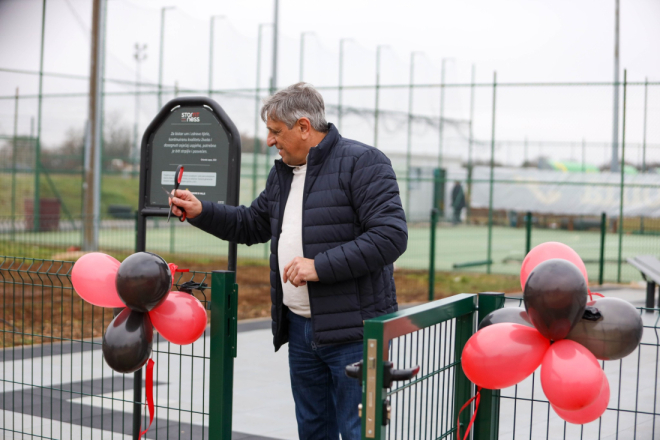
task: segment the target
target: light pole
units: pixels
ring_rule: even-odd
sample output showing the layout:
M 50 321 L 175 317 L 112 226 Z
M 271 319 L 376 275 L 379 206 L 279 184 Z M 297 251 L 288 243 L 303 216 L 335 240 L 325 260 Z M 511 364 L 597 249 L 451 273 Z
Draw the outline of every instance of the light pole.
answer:
M 134 129 L 133 138 L 133 151 L 131 156 L 132 162 L 132 170 L 136 172 L 139 159 L 138 130 L 139 126 L 140 86 L 140 68 L 141 64 L 147 57 L 146 52 L 147 44 L 143 44 L 135 43 L 135 52 L 133 56 L 136 62 L 136 81 L 135 104 Z
M 314 31 L 307 31 L 301 33 L 300 42 L 300 55 L 299 70 L 300 68 L 299 75 L 299 82 L 303 82 L 304 64 L 304 46 L 305 36 L 309 36 L 314 35 Z
M 213 70 L 213 66 L 214 52 L 213 48 L 214 38 L 214 20 L 217 18 L 225 19 L 225 15 L 215 15 L 210 18 L 210 40 L 209 45 L 210 49 L 209 58 L 209 98 L 212 94 Z
M 279 22 L 279 0 L 274 0 L 273 32 L 272 61 L 272 69 L 270 83 L 270 93 L 271 95 L 275 93 L 277 86 L 277 72 L 278 50 Z
M 410 178 L 412 146 L 412 131 L 413 109 L 413 95 L 414 73 L 414 66 L 415 56 L 423 54 L 423 52 L 415 51 L 411 53 L 410 60 L 410 71 L 408 116 L 407 139 L 406 173 L 407 178 L 406 193 L 406 207 L 405 211 L 407 218 L 410 218 L 410 194 L 411 178 Z
M 443 149 L 444 127 L 444 109 L 445 87 L 445 65 L 448 58 L 443 58 L 441 64 L 441 78 L 440 101 L 440 108 L 439 131 L 439 139 L 438 168 L 442 168 L 443 162 Z
M 341 126 L 343 111 L 343 66 L 344 48 L 344 44 L 349 41 L 353 40 L 349 38 L 344 38 L 340 39 L 339 48 L 339 69 L 338 92 L 338 119 L 337 128 L 341 133 Z
M 378 45 L 376 52 L 376 73 L 375 108 L 375 113 L 374 136 L 374 147 L 378 148 L 378 134 L 379 112 L 379 103 L 380 81 L 380 66 L 381 52 L 384 47 L 388 47 L 385 45 Z
M 159 63 L 159 71 L 158 94 L 158 109 L 162 108 L 162 94 L 163 72 L 163 61 L 164 39 L 164 35 L 165 13 L 168 10 L 175 9 L 174 5 L 167 7 L 161 7 L 161 21 L 160 40 Z
M 612 172 L 618 171 L 618 152 L 619 118 L 619 47 L 619 0 L 615 0 L 615 38 L 614 61 L 614 84 L 613 111 L 612 154 L 610 167 Z
M 269 23 L 259 24 L 258 31 L 257 54 L 257 67 L 256 74 L 255 97 L 255 116 L 254 137 L 253 160 L 253 168 L 252 173 L 253 179 L 252 183 L 253 189 L 252 198 L 256 200 L 257 194 L 256 182 L 257 178 L 257 159 L 258 155 L 261 151 L 261 144 L 258 137 L 260 115 L 259 114 L 261 75 L 262 39 L 263 28 L 267 26 L 273 26 Z M 267 149 L 266 151 L 265 167 L 266 167 L 265 173 L 267 174 L 269 170 L 268 171 Z

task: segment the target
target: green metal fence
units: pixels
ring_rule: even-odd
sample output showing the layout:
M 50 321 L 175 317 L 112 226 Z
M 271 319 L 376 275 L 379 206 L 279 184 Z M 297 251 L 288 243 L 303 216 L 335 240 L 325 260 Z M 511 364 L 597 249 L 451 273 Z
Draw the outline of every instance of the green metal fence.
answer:
M 660 309 L 638 308 L 644 323 L 644 332 L 641 344 L 633 353 L 623 359 L 615 361 L 601 361 L 601 365 L 610 383 L 611 397 L 607 409 L 600 419 L 585 425 L 575 425 L 564 422 L 551 409 L 541 387 L 539 374 L 535 373 L 529 378 L 517 385 L 501 391 L 499 415 L 499 439 L 637 439 L 642 440 L 659 438 L 660 434 L 660 396 L 658 392 L 658 375 L 660 368 Z M 521 298 L 505 298 L 506 305 L 516 307 L 523 306 Z
M 474 387 L 463 374 L 460 363 L 462 350 L 467 340 L 476 330 L 476 323 L 491 311 L 505 306 L 522 306 L 522 298 L 505 298 L 503 294 L 486 292 L 478 295 L 464 294 L 418 306 L 365 322 L 365 335 L 363 383 L 362 419 L 363 439 L 440 439 L 456 437 L 458 409 L 474 395 Z M 516 386 L 498 391 L 482 390 L 480 403 L 473 427 L 473 440 L 522 439 L 568 440 L 579 439 L 653 439 L 660 435 L 660 398 L 658 387 L 658 376 L 660 369 L 660 309 L 639 308 L 644 324 L 644 336 L 638 349 L 622 360 L 600 362 L 610 384 L 611 398 L 607 410 L 600 419 L 585 425 L 573 425 L 565 422 L 554 413 L 542 390 L 539 377 L 536 373 Z M 391 389 L 383 388 L 385 373 L 384 364 L 391 361 L 396 369 L 420 366 L 420 372 L 411 380 L 393 385 Z M 469 406 L 460 415 L 460 429 L 463 436 L 473 412 L 473 406 Z
M 133 394 L 133 376 L 114 373 L 104 362 L 101 350 L 103 332 L 114 316 L 112 309 L 102 309 L 85 303 L 73 290 L 70 279 L 73 262 L 11 257 L 0 257 L 0 294 L 2 298 L 1 331 L 2 356 L 0 436 L 4 438 L 86 439 L 99 438 L 124 438 L 134 432 L 133 410 L 144 401 L 144 396 Z M 237 291 L 234 272 L 192 272 L 180 274 L 174 283 L 178 286 L 187 281 L 207 284 L 208 288 L 194 294 L 210 311 L 210 327 L 198 341 L 188 346 L 174 345 L 155 334 L 152 357 L 155 361 L 154 378 L 154 398 L 156 414 L 147 438 L 178 439 L 222 439 L 231 437 L 233 361 L 236 355 L 236 319 Z M 144 429 L 148 423 L 148 413 L 144 409 L 140 423 Z
M 471 398 L 472 387 L 461 369 L 460 360 L 463 347 L 474 331 L 478 309 L 477 294 L 460 294 L 452 297 L 411 308 L 365 322 L 363 385 L 363 396 L 361 413 L 363 438 L 388 439 L 434 439 L 453 438 L 456 434 L 458 409 Z M 387 373 L 384 366 L 385 362 L 392 362 L 395 369 L 420 367 L 418 374 L 410 380 L 393 384 L 391 389 L 386 388 Z M 463 433 L 471 416 L 471 408 L 460 415 L 460 425 Z M 486 431 L 490 429 L 490 421 L 485 419 L 478 421 Z M 483 399 L 487 400 L 491 397 L 485 393 Z

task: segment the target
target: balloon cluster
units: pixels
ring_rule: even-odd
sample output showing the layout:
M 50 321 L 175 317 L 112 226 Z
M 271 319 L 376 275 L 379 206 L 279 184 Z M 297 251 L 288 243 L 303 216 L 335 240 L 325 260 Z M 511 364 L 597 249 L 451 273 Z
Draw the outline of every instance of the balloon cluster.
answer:
M 74 289 L 88 303 L 101 307 L 124 308 L 113 320 L 107 328 L 103 338 L 102 350 L 107 364 L 114 370 L 120 373 L 129 373 L 139 370 L 147 361 L 151 355 L 153 339 L 153 326 L 168 341 L 181 345 L 190 344 L 199 338 L 204 331 L 207 321 L 206 310 L 198 299 L 188 293 L 177 291 L 170 291 L 174 281 L 171 268 L 160 256 L 145 252 L 136 253 L 128 257 L 121 263 L 109 255 L 94 252 L 83 255 L 73 266 L 71 278 Z
M 598 361 L 622 359 L 636 349 L 642 339 L 643 325 L 639 312 L 628 302 L 615 298 L 599 298 L 592 300 L 587 285 L 587 271 L 578 254 L 565 244 L 548 241 L 531 250 L 523 262 L 521 270 L 521 283 L 525 308 L 501 308 L 486 316 L 481 322 L 478 330 L 468 341 L 463 351 L 462 364 L 466 376 L 478 386 L 489 389 L 499 389 L 513 386 L 529 376 L 541 365 L 540 381 L 545 394 L 557 414 L 565 421 L 577 424 L 588 423 L 600 417 L 606 409 L 610 398 L 609 382 Z

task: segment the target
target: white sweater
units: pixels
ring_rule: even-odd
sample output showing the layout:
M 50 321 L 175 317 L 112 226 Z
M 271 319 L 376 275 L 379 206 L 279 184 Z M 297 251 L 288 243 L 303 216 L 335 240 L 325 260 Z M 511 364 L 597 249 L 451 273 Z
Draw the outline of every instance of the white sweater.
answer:
M 293 178 L 282 221 L 282 231 L 278 243 L 278 259 L 280 271 L 280 277 L 283 277 L 283 268 L 296 257 L 303 257 L 302 226 L 303 193 L 306 175 L 307 164 L 293 168 Z M 294 313 L 307 318 L 311 318 L 308 289 L 306 284 L 297 288 L 288 281 L 283 286 L 283 303 Z

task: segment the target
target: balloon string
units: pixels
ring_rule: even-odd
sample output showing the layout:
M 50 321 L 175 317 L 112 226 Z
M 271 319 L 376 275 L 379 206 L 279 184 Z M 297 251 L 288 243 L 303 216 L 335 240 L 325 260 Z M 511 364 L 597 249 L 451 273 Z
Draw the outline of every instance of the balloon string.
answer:
M 153 388 L 153 371 L 155 362 L 150 358 L 147 363 L 146 375 L 145 388 L 146 396 L 146 400 L 145 404 L 148 408 L 150 416 L 149 426 L 143 431 L 141 431 L 138 439 L 141 439 L 144 434 L 149 430 L 153 421 L 154 415 Z
M 606 297 L 603 294 L 595 292 L 589 292 L 593 295 L 595 295 L 602 298 L 602 297 Z
M 467 440 L 471 429 L 474 423 L 477 413 L 480 401 L 480 392 L 483 387 L 477 386 L 477 390 L 476 395 L 471 398 L 463 405 L 459 411 L 457 419 L 457 440 L 461 440 L 460 429 L 460 425 L 459 421 L 461 412 L 469 406 L 474 399 L 475 402 L 475 409 L 473 414 L 467 427 L 467 430 L 463 439 L 463 440 Z

